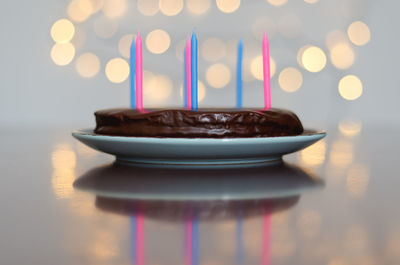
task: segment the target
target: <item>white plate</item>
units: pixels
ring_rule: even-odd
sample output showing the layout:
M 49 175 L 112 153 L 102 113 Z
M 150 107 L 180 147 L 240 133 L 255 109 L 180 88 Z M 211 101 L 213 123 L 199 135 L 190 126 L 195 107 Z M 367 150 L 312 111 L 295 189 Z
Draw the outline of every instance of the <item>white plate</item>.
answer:
M 319 132 L 311 130 L 306 130 L 302 135 L 294 136 L 255 138 L 225 138 L 221 139 L 209 138 L 163 138 L 141 137 L 109 136 L 95 134 L 92 129 L 83 129 L 72 132 L 72 135 L 81 142 L 99 151 L 113 155 L 115 155 L 118 163 L 136 164 L 181 165 L 197 166 L 208 165 L 235 165 L 260 163 L 281 161 L 283 155 L 298 151 L 312 144 L 326 136 L 326 132 Z

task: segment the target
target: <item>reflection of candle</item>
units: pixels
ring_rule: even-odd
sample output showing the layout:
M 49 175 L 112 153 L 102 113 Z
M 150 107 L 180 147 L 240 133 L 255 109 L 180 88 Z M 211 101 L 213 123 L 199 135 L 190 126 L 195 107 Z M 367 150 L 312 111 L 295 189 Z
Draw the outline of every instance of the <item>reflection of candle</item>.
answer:
M 132 109 L 135 109 L 136 107 L 136 83 L 135 77 L 136 71 L 135 52 L 135 42 L 133 38 L 132 39 L 132 40 L 130 48 L 130 104 Z
M 143 108 L 143 84 L 142 80 L 143 78 L 143 74 L 142 69 L 143 71 L 142 62 L 142 41 L 140 36 L 140 32 L 138 30 L 136 41 L 136 94 L 137 92 L 136 99 L 136 105 L 137 109 L 142 110 Z
M 242 68 L 243 48 L 243 43 L 241 39 L 238 44 L 237 66 L 236 81 L 236 104 L 237 108 L 241 108 L 242 106 Z
M 136 234 L 137 238 L 136 245 L 136 265 L 143 265 L 144 263 L 144 224 L 143 215 L 140 213 L 138 213 L 136 219 Z
M 187 220 L 185 226 L 185 264 L 187 265 L 191 265 L 192 261 L 192 220 Z
M 269 254 L 270 256 L 270 246 L 271 222 L 271 217 L 269 212 L 268 210 L 266 214 L 265 212 L 263 227 L 263 239 L 262 256 L 262 260 L 261 264 L 264 265 L 269 265 L 270 263 Z
M 198 80 L 197 59 L 197 38 L 195 32 L 193 32 L 191 40 L 191 76 L 192 104 L 192 110 L 197 110 L 198 108 Z
M 198 265 L 199 263 L 199 232 L 198 221 L 196 217 L 196 215 L 193 221 L 192 220 L 193 224 L 192 229 L 193 233 L 192 240 L 192 265 Z
M 186 220 L 185 225 L 185 264 L 188 265 L 198 265 L 199 263 L 199 255 L 198 251 L 199 245 L 198 246 L 199 240 L 198 221 L 195 215 L 194 217 L 190 217 L 190 219 Z
M 271 107 L 271 100 L 270 79 L 270 68 L 269 47 L 269 42 L 266 34 L 265 32 L 263 38 L 262 43 L 263 63 L 263 69 L 264 89 L 264 101 L 265 109 L 270 109 Z
M 135 264 L 136 256 L 136 217 L 137 216 L 133 215 L 130 220 L 131 222 L 131 256 L 132 264 Z
M 239 264 L 243 264 L 244 260 L 243 245 L 243 223 L 242 214 L 240 211 L 239 214 L 237 221 L 236 232 L 236 263 Z

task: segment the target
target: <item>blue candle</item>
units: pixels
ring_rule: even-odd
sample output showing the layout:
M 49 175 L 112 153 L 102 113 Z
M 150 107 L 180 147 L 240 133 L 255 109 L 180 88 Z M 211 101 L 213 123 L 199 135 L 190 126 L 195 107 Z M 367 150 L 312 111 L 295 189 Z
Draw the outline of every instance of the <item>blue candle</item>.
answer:
M 184 64 L 183 77 L 184 75 L 183 82 L 183 96 L 184 104 L 184 108 L 187 108 L 187 86 L 186 81 L 187 83 L 186 68 L 186 63 L 187 65 L 186 56 L 186 48 L 184 48 L 183 59 L 184 57 Z
M 191 265 L 199 265 L 199 225 L 197 217 L 197 214 L 195 214 L 195 215 L 192 222 L 192 261 Z
M 242 71 L 243 51 L 243 43 L 241 39 L 240 40 L 238 44 L 238 49 L 237 64 L 236 83 L 236 104 L 237 108 L 242 108 L 242 81 Z
M 193 32 L 191 40 L 191 88 L 192 94 L 191 92 L 192 100 L 192 110 L 197 110 L 198 108 L 198 79 L 197 58 L 197 40 L 195 32 Z
M 236 233 L 236 262 L 238 265 L 240 264 L 244 264 L 244 260 L 243 241 L 243 226 L 242 213 L 240 210 L 239 215 L 237 220 Z
M 136 109 L 136 71 L 135 52 L 135 42 L 133 37 L 132 40 L 130 48 L 130 104 L 132 109 Z
M 134 264 L 136 259 L 136 216 L 134 215 L 132 215 L 130 220 L 131 225 L 130 230 L 131 228 L 131 256 L 132 264 Z

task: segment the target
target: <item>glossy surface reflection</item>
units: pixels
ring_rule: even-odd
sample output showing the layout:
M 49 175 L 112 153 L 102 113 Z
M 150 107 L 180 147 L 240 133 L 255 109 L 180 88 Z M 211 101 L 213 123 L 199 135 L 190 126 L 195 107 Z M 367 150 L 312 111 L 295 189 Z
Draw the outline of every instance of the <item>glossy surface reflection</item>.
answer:
M 144 256 L 146 237 L 147 232 L 144 227 L 145 221 L 166 222 L 183 229 L 184 256 L 185 265 L 199 264 L 202 256 L 199 249 L 200 241 L 208 244 L 209 238 L 203 238 L 203 229 L 198 228 L 204 223 L 214 226 L 219 222 L 230 222 L 235 226 L 234 237 L 236 264 L 242 264 L 246 258 L 244 247 L 243 222 L 253 218 L 263 218 L 263 223 L 261 228 L 262 246 L 259 256 L 261 264 L 270 264 L 271 217 L 274 213 L 287 210 L 296 204 L 300 198 L 300 194 L 323 186 L 323 181 L 309 174 L 295 166 L 284 163 L 275 165 L 250 167 L 224 168 L 205 168 L 155 167 L 125 166 L 114 163 L 98 167 L 87 172 L 74 183 L 75 188 L 91 192 L 96 194 L 95 204 L 97 209 L 110 213 L 127 216 L 130 218 L 131 247 L 133 264 L 146 264 Z M 172 257 L 181 253 L 171 253 Z M 159 255 L 155 251 L 154 256 Z
M 126 198 L 146 200 L 169 200 L 192 201 L 262 199 L 278 198 L 298 195 L 305 191 L 315 189 L 323 185 L 323 181 L 315 176 L 309 174 L 300 168 L 286 163 L 250 167 L 222 168 L 191 168 L 170 167 L 126 166 L 113 163 L 97 167 L 89 171 L 79 178 L 73 185 L 78 189 L 93 192 L 98 195 L 117 198 Z
M 327 264 L 366 265 L 398 264 L 400 260 L 400 216 L 395 203 L 400 199 L 398 189 L 400 185 L 397 151 L 400 147 L 397 138 L 399 131 L 388 128 L 384 130 L 370 128 L 358 122 L 340 121 L 339 125 L 330 129 L 328 137 L 318 144 L 298 153 L 285 157 L 287 164 L 265 168 L 261 167 L 249 169 L 240 168 L 225 170 L 145 168 L 127 168 L 110 164 L 114 158 L 92 150 L 70 138 L 69 129 L 56 131 L 14 130 L 1 130 L 1 172 L 3 188 L 0 194 L 0 205 L 2 212 L 0 227 L 0 264 L 123 264 L 165 265 L 180 264 L 218 265 L 233 264 L 267 264 L 278 265 L 287 264 L 314 265 Z

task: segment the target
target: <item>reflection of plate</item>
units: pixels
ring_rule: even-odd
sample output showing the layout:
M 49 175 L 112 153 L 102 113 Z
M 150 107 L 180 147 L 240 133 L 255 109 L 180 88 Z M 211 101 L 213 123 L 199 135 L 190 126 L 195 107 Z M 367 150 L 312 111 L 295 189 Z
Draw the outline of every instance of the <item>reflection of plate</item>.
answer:
M 295 196 L 273 199 L 229 201 L 212 201 L 204 202 L 192 201 L 188 202 L 178 201 L 149 201 L 111 198 L 107 197 L 96 196 L 95 206 L 104 211 L 122 215 L 133 215 L 142 214 L 149 218 L 166 221 L 181 221 L 189 218 L 195 215 L 198 220 L 216 220 L 235 219 L 239 217 L 247 218 L 260 216 L 286 210 L 292 207 L 298 203 L 300 196 Z
M 284 163 L 276 165 L 232 168 L 205 168 L 193 169 L 177 167 L 147 167 L 118 165 L 114 163 L 97 167 L 89 171 L 75 181 L 74 185 L 76 189 L 94 193 L 96 197 L 96 207 L 105 211 L 126 215 L 144 214 L 145 216 L 161 220 L 184 220 L 194 214 L 201 220 L 228 219 L 232 218 L 258 216 L 288 209 L 297 203 L 302 193 L 323 187 L 324 182 L 295 166 Z
M 186 168 L 172 167 L 153 167 L 127 166 L 115 164 L 100 166 L 89 171 L 75 181 L 74 187 L 81 190 L 92 192 L 99 196 L 123 199 L 177 201 L 197 201 L 230 200 L 269 199 L 297 196 L 306 191 L 321 187 L 324 183 L 297 167 L 283 163 L 277 165 L 231 168 L 200 168 L 195 170 Z
M 191 165 L 218 165 L 258 163 L 276 161 L 280 161 L 282 156 L 302 149 L 325 137 L 326 133 L 307 130 L 302 135 L 296 136 L 253 138 L 225 138 L 221 139 L 201 138 L 161 138 L 139 137 L 125 137 L 98 135 L 93 133 L 93 129 L 85 129 L 73 132 L 72 135 L 77 139 L 87 145 L 97 150 L 116 156 L 118 162 L 123 163 L 168 164 Z

